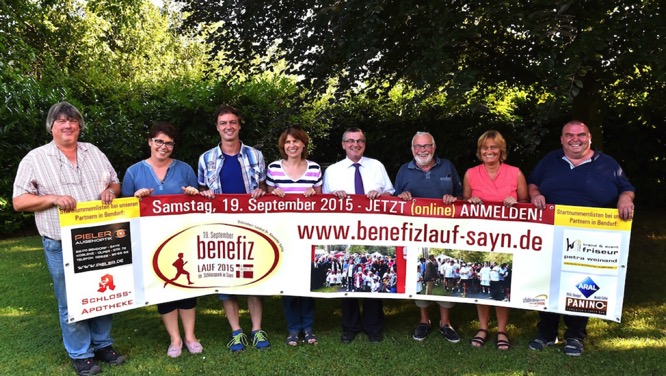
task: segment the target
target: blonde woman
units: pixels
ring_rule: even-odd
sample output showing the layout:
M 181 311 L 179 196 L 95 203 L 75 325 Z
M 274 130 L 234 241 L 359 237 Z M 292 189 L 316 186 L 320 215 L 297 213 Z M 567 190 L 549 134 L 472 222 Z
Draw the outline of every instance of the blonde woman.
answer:
M 483 202 L 500 202 L 509 207 L 514 205 L 518 202 L 529 202 L 526 178 L 518 168 L 504 163 L 507 157 L 506 142 L 500 133 L 494 130 L 489 130 L 479 137 L 477 144 L 477 157 L 483 163 L 466 171 L 463 181 L 463 199 L 473 204 L 483 204 Z M 495 306 L 498 325 L 498 330 L 496 346 L 500 350 L 508 350 L 510 346 L 509 338 L 506 331 L 510 309 L 506 307 Z M 478 331 L 471 341 L 472 346 L 479 347 L 484 345 L 488 335 L 488 325 L 490 317 L 490 306 L 477 303 L 477 309 L 480 325 Z

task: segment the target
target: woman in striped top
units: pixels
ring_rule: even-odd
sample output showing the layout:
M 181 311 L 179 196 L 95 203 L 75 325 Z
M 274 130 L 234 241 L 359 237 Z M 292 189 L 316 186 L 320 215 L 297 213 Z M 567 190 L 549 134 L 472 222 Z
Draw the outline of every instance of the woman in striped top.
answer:
M 323 175 L 321 168 L 317 163 L 307 160 L 307 149 L 309 142 L 309 138 L 306 132 L 298 126 L 289 126 L 281 135 L 278 142 L 278 149 L 283 159 L 268 164 L 266 181 L 268 192 L 279 197 L 283 197 L 287 194 L 301 194 L 308 198 L 322 192 Z M 314 299 L 310 297 L 304 297 L 282 296 L 284 313 L 288 324 L 288 336 L 285 342 L 291 346 L 297 346 L 301 332 L 303 333 L 304 339 L 308 344 L 317 344 L 317 339 L 312 330 L 314 319 Z

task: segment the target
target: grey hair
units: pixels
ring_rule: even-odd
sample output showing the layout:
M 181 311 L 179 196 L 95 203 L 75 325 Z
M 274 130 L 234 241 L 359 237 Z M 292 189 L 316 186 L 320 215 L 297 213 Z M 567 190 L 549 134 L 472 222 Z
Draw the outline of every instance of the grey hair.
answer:
M 411 143 L 413 146 L 414 140 L 415 138 L 419 136 L 430 136 L 430 137 L 432 140 L 433 146 L 436 146 L 436 143 L 434 137 L 431 133 L 427 132 L 419 131 L 413 136 Z
M 346 129 L 342 136 L 342 141 L 344 142 L 348 133 L 358 133 L 358 132 L 362 133 L 364 138 L 365 138 L 365 133 L 359 128 L 355 127 L 351 127 Z
M 52 132 L 52 128 L 53 124 L 60 116 L 65 115 L 69 119 L 73 119 L 78 121 L 79 125 L 79 129 L 82 131 L 85 127 L 85 122 L 81 114 L 77 108 L 67 102 L 63 101 L 55 104 L 51 107 L 48 113 L 46 120 L 46 129 L 49 134 L 53 133 Z

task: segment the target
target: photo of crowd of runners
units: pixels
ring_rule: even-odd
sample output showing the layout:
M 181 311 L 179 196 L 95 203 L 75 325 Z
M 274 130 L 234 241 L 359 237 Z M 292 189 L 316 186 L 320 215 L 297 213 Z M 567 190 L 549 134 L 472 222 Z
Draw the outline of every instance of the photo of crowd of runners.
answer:
M 451 296 L 475 299 L 489 299 L 499 301 L 510 301 L 511 281 L 511 261 L 512 255 L 506 254 L 493 254 L 485 252 L 453 251 L 444 250 L 440 253 L 433 249 L 423 248 L 419 260 L 417 267 L 416 290 L 417 294 Z
M 396 248 L 379 246 L 343 245 L 318 246 L 313 257 L 312 267 L 311 292 L 359 292 L 382 293 L 397 293 L 398 269 L 396 262 Z

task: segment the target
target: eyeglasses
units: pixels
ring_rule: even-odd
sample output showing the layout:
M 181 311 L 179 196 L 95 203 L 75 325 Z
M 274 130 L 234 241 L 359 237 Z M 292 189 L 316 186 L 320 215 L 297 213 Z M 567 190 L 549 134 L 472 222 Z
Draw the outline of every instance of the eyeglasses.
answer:
M 77 119 L 73 118 L 63 119 L 65 118 L 59 118 L 54 121 L 54 125 L 55 124 L 59 126 L 64 126 L 68 123 L 69 123 L 73 125 L 78 125 L 79 123 L 79 121 Z
M 233 126 L 235 126 L 239 124 L 240 123 L 236 120 L 233 120 L 229 121 L 220 121 L 217 123 L 219 127 L 220 126 L 226 126 L 227 124 Z
M 175 143 L 171 141 L 167 142 L 164 141 L 164 140 L 157 138 L 153 138 L 151 139 L 156 146 L 160 147 L 164 146 L 168 148 L 173 148 L 175 145 Z
M 77 161 L 76 166 L 66 160 L 62 159 L 61 155 L 58 155 L 58 160 L 60 167 L 60 181 L 63 186 L 67 186 L 76 185 L 83 186 L 83 180 L 81 171 L 80 167 L 83 161 L 83 160 L 79 162 L 77 153 Z
M 415 150 L 432 150 L 434 146 L 434 144 L 422 144 L 424 145 L 419 144 L 415 144 L 411 147 Z
M 366 143 L 366 140 L 364 139 L 348 139 L 343 141 L 348 144 L 357 144 L 362 145 Z

